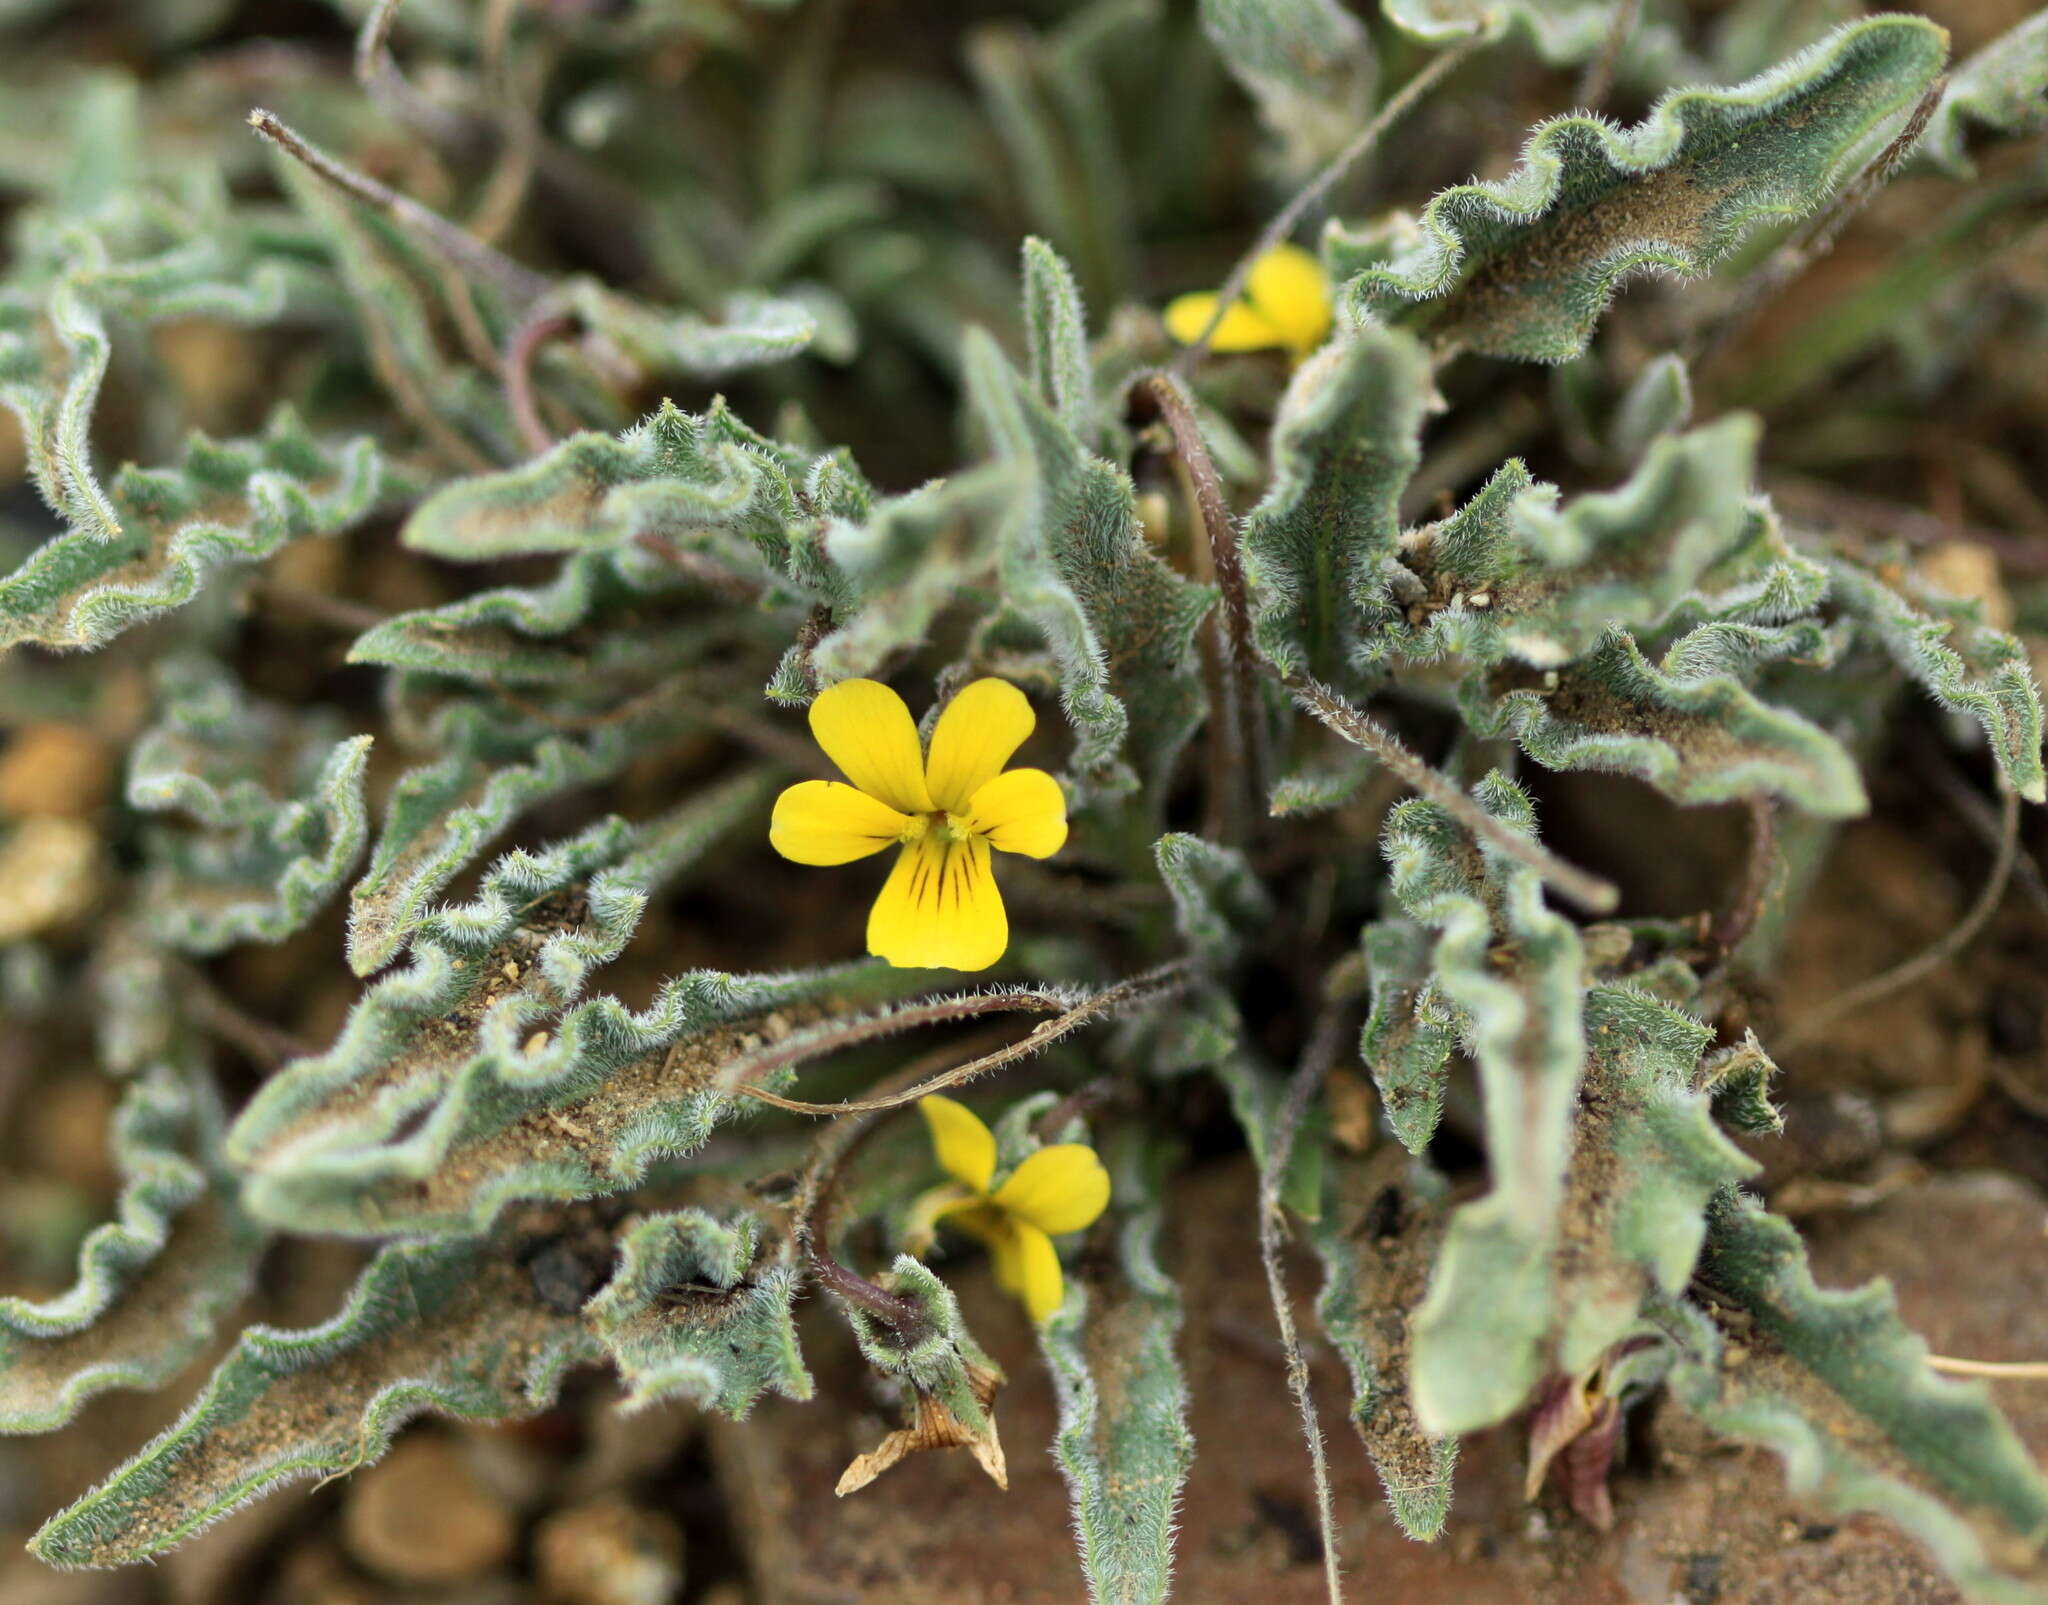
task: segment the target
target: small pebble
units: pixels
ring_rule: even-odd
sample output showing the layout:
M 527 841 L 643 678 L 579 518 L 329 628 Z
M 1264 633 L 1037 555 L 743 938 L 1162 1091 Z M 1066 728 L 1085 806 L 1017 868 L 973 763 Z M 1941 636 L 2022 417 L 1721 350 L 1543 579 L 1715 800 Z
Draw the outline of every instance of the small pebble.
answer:
M 565 1605 L 668 1605 L 679 1596 L 684 1578 L 682 1533 L 669 1517 L 613 1497 L 554 1512 L 538 1526 L 534 1547 L 536 1571 L 546 1596 Z
M 363 1566 L 395 1582 L 420 1584 L 456 1582 L 481 1574 L 509 1559 L 518 1537 L 513 1516 L 502 1500 L 478 1480 L 454 1445 L 443 1436 L 428 1434 L 404 1437 L 382 1461 L 356 1478 L 343 1513 L 343 1533 L 350 1553 Z

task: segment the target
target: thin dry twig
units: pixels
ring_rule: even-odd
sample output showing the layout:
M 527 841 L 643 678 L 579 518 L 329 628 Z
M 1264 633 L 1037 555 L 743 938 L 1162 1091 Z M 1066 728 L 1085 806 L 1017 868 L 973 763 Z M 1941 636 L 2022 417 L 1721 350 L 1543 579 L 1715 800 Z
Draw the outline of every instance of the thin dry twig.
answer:
M 401 123 L 445 149 L 460 149 L 471 143 L 468 120 L 422 94 L 398 68 L 390 48 L 390 38 L 402 0 L 376 0 L 357 35 L 354 62 L 354 76 L 376 102 L 384 107 Z
M 272 1071 L 293 1060 L 310 1056 L 315 1049 L 293 1033 L 251 1014 L 230 998 L 197 966 L 181 965 L 181 987 L 199 1026 L 234 1047 L 261 1070 Z
M 1588 66 L 1578 86 L 1575 97 L 1578 105 L 1587 110 L 1598 110 L 1611 91 L 1623 51 L 1640 17 L 1643 0 L 1615 0 L 1614 8 L 1600 52 Z
M 1924 1360 L 1930 1369 L 1956 1375 L 2017 1380 L 2048 1380 L 2048 1362 L 1992 1362 L 1930 1354 Z
M 1311 1464 L 1328 1597 L 1332 1605 L 1341 1605 L 1342 1593 L 1334 1504 L 1325 1445 L 1281 1261 L 1283 1223 L 1281 1188 L 1300 1122 L 1340 1054 L 1351 1001 L 1348 995 L 1326 1001 L 1270 1131 L 1259 1184 L 1259 1241 L 1263 1267 L 1285 1357 L 1288 1386 L 1296 1404 Z
M 862 1112 L 834 1122 L 817 1136 L 791 1205 L 790 1238 L 821 1283 L 837 1295 L 890 1325 L 907 1344 L 918 1340 L 927 1324 L 916 1304 L 891 1293 L 838 1261 L 829 1251 L 830 1213 L 837 1179 L 856 1150 L 880 1127 L 880 1112 Z M 960 1052 L 964 1044 L 955 1041 L 921 1056 L 871 1089 L 878 1093 L 911 1085 L 940 1069 Z M 977 1045 L 992 1035 L 987 1031 L 970 1035 L 968 1043 Z
M 1212 724 L 1211 820 L 1205 834 L 1221 838 L 1223 823 L 1239 812 L 1230 802 L 1242 801 L 1247 779 L 1254 796 L 1262 789 L 1270 769 L 1262 738 L 1265 729 L 1247 694 L 1258 661 L 1252 634 L 1249 593 L 1235 526 L 1218 474 L 1201 432 L 1189 396 L 1174 375 L 1156 370 L 1140 376 L 1131 390 L 1140 418 L 1149 410 L 1165 424 L 1205 537 L 1203 551 L 1223 601 L 1224 639 L 1227 650 L 1215 654 L 1221 686 L 1219 716 Z M 1243 761 L 1247 734 L 1251 737 L 1252 760 L 1248 776 Z
M 1447 50 L 1412 76 L 1384 105 L 1352 141 L 1307 182 L 1268 224 L 1250 250 L 1238 261 L 1223 286 L 1208 324 L 1176 357 L 1173 367 L 1176 374 L 1185 374 L 1205 351 L 1227 312 L 1243 294 L 1254 264 L 1267 252 L 1288 238 L 1302 219 L 1354 165 L 1372 151 L 1384 134 L 1466 59 L 1489 40 L 1476 37 Z
M 552 450 L 558 442 L 539 414 L 533 381 L 533 364 L 540 350 L 549 342 L 573 331 L 579 323 L 574 314 L 544 301 L 536 304 L 515 330 L 507 344 L 503 360 L 503 377 L 507 405 L 520 438 L 531 454 L 538 456 Z
M 552 291 L 552 281 L 488 246 L 437 213 L 347 165 L 305 139 L 267 109 L 255 108 L 248 115 L 248 123 L 256 132 L 333 187 L 383 215 L 471 278 L 490 284 L 515 308 L 525 309 Z
M 1160 1000 L 1183 989 L 1195 973 L 1192 959 L 1179 959 L 1107 987 L 1038 1026 L 1014 1043 L 973 1059 L 900 1092 L 838 1103 L 815 1103 L 785 1098 L 750 1085 L 737 1086 L 735 1091 L 789 1112 L 817 1115 L 842 1115 L 894 1108 L 959 1085 L 1038 1052 L 1082 1026 L 1128 1005 Z M 817 1051 L 795 1050 L 803 1059 L 815 1058 L 825 1051 L 933 1019 L 953 1019 L 1001 1009 L 1059 1008 L 1059 1003 L 1047 994 L 1033 991 L 982 995 L 933 1006 L 920 1018 L 906 1020 L 909 1009 L 849 1028 L 844 1039 Z M 772 1049 L 739 1062 L 730 1075 L 739 1081 L 795 1060 L 793 1056 L 777 1059 Z
M 1929 775 L 1965 823 L 1993 853 L 1999 850 L 2002 838 L 1999 813 L 1962 774 L 1951 757 L 1924 731 L 1916 745 L 1924 774 Z M 2016 846 L 2013 879 L 2044 920 L 2048 920 L 2048 881 L 2033 854 L 2021 843 Z
M 1973 904 L 1958 923 L 1942 937 L 1890 969 L 1846 989 L 1797 1022 L 1778 1046 L 1781 1054 L 1806 1045 L 1841 1018 L 1926 977 L 1969 944 L 1984 927 L 2003 899 L 2017 857 L 2020 799 L 2016 791 L 2000 777 L 2001 809 L 1997 852 L 1992 872 Z
M 1370 752 L 1417 793 L 1446 810 L 1481 841 L 1530 868 L 1562 896 L 1585 911 L 1605 915 L 1618 905 L 1619 890 L 1611 883 L 1567 863 L 1536 842 L 1508 828 L 1481 808 L 1462 790 L 1402 744 L 1392 732 L 1315 679 L 1296 676 L 1285 681 L 1298 703 L 1332 730 Z
M 1755 928 L 1768 901 L 1777 862 L 1778 803 L 1772 795 L 1757 792 L 1746 799 L 1749 822 L 1749 837 L 1742 878 L 1732 901 L 1715 917 L 1708 934 L 1708 943 L 1719 964 L 1725 965 Z

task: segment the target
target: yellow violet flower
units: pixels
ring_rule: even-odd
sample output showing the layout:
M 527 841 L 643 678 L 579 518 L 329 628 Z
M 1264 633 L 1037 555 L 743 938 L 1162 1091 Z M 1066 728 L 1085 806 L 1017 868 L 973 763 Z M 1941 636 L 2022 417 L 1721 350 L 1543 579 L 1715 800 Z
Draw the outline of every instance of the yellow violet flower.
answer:
M 1036 716 L 1022 692 L 1002 679 L 984 678 L 965 687 L 940 714 L 926 754 L 906 704 L 891 688 L 866 678 L 842 681 L 817 696 L 808 717 L 815 740 L 851 783 L 808 780 L 783 790 L 773 810 L 769 840 L 785 858 L 811 865 L 842 865 L 901 843 L 902 853 L 870 912 L 867 949 L 895 966 L 981 970 L 996 962 L 1008 946 L 1007 916 L 991 870 L 991 848 L 1042 859 L 1060 850 L 1067 837 L 1065 798 L 1056 779 L 1038 768 L 1003 769 L 1033 730 Z
M 1258 257 L 1248 276 L 1243 298 L 1226 311 L 1209 343 L 1210 350 L 1227 353 L 1285 347 L 1298 362 L 1318 348 L 1329 333 L 1333 315 L 1328 284 L 1318 257 L 1300 247 L 1282 243 Z M 1219 301 L 1216 292 L 1199 292 L 1180 296 L 1167 307 L 1164 317 L 1169 334 L 1181 344 L 1193 344 L 1207 327 Z
M 914 1251 L 927 1247 L 935 1224 L 946 1220 L 976 1237 L 989 1249 L 998 1285 L 1024 1303 L 1034 1324 L 1046 1321 L 1064 1302 L 1063 1274 L 1051 1237 L 1084 1230 L 1101 1216 L 1110 1199 L 1111 1181 L 1094 1150 L 1081 1143 L 1043 1147 L 1020 1162 L 1000 1186 L 990 1190 L 997 1162 L 996 1140 L 986 1124 L 962 1103 L 936 1094 L 919 1100 L 939 1163 L 953 1181 L 926 1194 L 913 1205 L 910 1234 Z

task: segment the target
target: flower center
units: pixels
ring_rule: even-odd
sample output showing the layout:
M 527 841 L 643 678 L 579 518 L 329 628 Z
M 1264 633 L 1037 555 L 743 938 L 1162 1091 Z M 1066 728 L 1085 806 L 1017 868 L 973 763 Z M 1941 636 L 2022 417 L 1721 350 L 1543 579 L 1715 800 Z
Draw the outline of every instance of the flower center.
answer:
M 942 810 L 909 816 L 898 838 L 904 844 L 913 844 L 922 840 L 929 834 L 935 834 L 939 842 L 949 844 L 967 840 L 972 833 L 969 819 L 965 816 Z

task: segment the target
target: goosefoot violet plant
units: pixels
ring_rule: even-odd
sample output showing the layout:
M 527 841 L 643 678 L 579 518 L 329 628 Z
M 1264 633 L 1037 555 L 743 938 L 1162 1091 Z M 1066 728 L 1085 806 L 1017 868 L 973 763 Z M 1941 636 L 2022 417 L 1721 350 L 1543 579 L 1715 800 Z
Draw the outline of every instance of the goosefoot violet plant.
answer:
M 1771 999 L 1787 927 L 1905 720 L 1922 724 L 1992 803 L 2000 891 L 2043 783 L 2041 704 L 2008 594 L 1944 585 L 1864 496 L 1821 494 L 2001 340 L 2041 358 L 2039 283 L 1991 273 L 2041 201 L 2042 21 L 1965 58 L 1923 17 L 1697 19 L 1662 5 L 1221 0 L 935 17 L 944 50 L 885 60 L 827 5 L 345 6 L 358 72 L 212 53 L 193 6 L 150 0 L 131 69 L 59 67 L 66 23 L 30 15 L 0 99 L 0 174 L 14 205 L 0 303 L 0 395 L 19 424 L 0 593 L 10 764 L 46 783 L 0 787 L 0 987 L 69 1075 L 108 1079 L 118 1199 L 54 1284 L 0 1297 L 0 1425 L 46 1434 L 105 1392 L 164 1387 L 204 1351 L 221 1355 L 175 1421 L 33 1535 L 50 1566 L 114 1567 L 162 1554 L 259 1495 L 367 1465 L 419 1414 L 511 1421 L 547 1409 L 574 1368 L 610 1368 L 631 1409 L 671 1400 L 743 1420 L 767 1394 L 809 1400 L 803 1325 L 842 1316 L 906 1420 L 839 1485 L 864 1490 L 910 1451 L 964 1448 L 1002 1482 L 999 1375 L 950 1287 L 984 1247 L 1053 1374 L 1081 1569 L 1095 1600 L 1165 1599 L 1189 1467 L 1185 1245 L 1161 1239 L 1213 1083 L 1260 1178 L 1242 1230 L 1265 1247 L 1289 1367 L 1273 1369 L 1273 1423 L 1304 1415 L 1332 1597 L 1345 1589 L 1316 1410 L 1348 1415 L 1417 1543 L 1453 1522 L 1459 1440 L 1489 1430 L 1526 1436 L 1532 1496 L 1564 1465 L 1568 1508 L 1604 1525 L 1628 1416 L 1647 1403 L 1774 1455 L 1809 1504 L 1897 1523 L 1976 1601 L 2048 1598 L 2048 1485 L 1982 1384 L 1936 1376 L 1884 1287 L 1817 1288 L 1797 1229 L 1744 1190 L 1775 1137 L 1773 1033 L 1824 1032 L 1827 999 Z M 363 1269 L 327 1319 L 287 1330 L 248 1315 L 259 1264 L 316 1237 L 361 1244 Z M 1561 849 L 1636 829 L 1720 879 L 1711 905 L 1654 913 L 1624 854 Z M 1312 1398 L 1280 1254 L 1290 1233 L 1321 1262 L 1315 1333 L 1348 1367 L 1349 1400 Z M 1786 291 L 1907 182 L 1926 233 L 1860 242 L 1850 291 Z M 1693 809 L 1747 822 L 1732 859 Z M 250 82 L 276 113 L 221 103 Z

